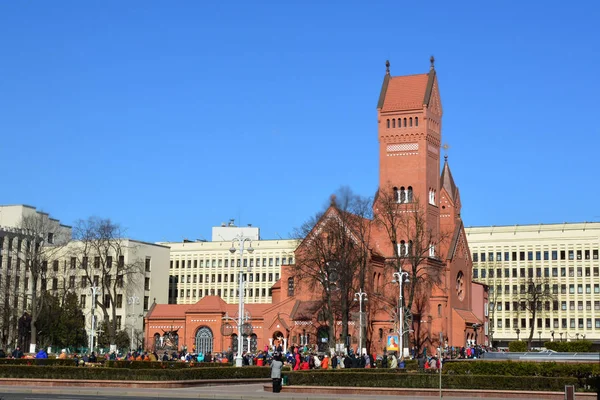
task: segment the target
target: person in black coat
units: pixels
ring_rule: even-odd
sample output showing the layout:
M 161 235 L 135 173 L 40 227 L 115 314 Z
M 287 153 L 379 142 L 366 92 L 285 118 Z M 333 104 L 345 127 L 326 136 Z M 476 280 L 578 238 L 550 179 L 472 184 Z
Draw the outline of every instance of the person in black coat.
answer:
M 388 362 L 388 358 L 387 354 L 388 353 L 384 354 L 381 363 L 381 368 L 388 368 L 389 366 Z
M 346 356 L 343 361 L 344 363 L 344 368 L 345 368 L 349 369 L 353 367 L 353 362 L 351 357 L 350 356 Z

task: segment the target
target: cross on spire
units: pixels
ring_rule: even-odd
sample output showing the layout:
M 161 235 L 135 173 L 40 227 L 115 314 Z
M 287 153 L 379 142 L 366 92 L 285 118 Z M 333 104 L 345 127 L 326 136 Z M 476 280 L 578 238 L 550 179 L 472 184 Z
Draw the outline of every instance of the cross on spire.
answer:
M 433 55 L 430 58 L 430 69 L 434 70 L 432 69 L 434 69 L 434 65 L 435 59 Z
M 388 60 L 386 60 L 386 75 L 389 75 L 390 73 L 390 61 Z
M 446 142 L 442 147 L 445 153 L 444 158 L 446 162 L 448 158 L 448 151 L 450 148 L 450 144 L 449 146 Z

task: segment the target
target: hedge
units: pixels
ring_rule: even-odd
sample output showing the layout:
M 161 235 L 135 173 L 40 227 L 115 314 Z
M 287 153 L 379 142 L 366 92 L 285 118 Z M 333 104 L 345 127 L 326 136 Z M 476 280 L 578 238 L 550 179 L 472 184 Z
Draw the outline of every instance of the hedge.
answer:
M 30 365 L 53 366 L 75 366 L 75 359 L 57 359 L 52 358 L 44 359 L 26 359 L 24 358 L 18 359 L 0 358 L 0 365 Z
M 165 367 L 165 369 L 144 369 L 110 368 L 100 367 L 94 368 L 58 366 L 38 368 L 25 365 L 0 365 L 0 378 L 70 379 L 99 380 L 159 381 L 176 380 L 226 379 L 237 379 L 270 378 L 270 368 L 263 367 L 225 368 L 190 368 L 174 369 Z
M 362 372 L 350 372 L 339 374 L 323 374 L 310 371 L 297 371 L 284 373 L 288 380 L 289 385 L 335 386 L 368 387 L 411 388 L 439 388 L 439 376 L 435 374 L 381 374 L 374 378 L 373 374 Z M 589 389 L 579 384 L 577 378 L 569 377 L 530 377 L 472 375 L 444 375 L 442 381 L 442 387 L 448 389 L 472 389 L 546 391 L 564 391 L 564 385 L 574 385 L 578 391 Z
M 213 368 L 232 367 L 231 363 L 193 362 L 165 361 L 139 361 L 117 360 L 108 360 L 104 365 L 109 368 L 118 368 L 141 369 L 173 369 L 196 368 L 200 367 L 205 368 Z
M 525 352 L 528 350 L 528 346 L 527 342 L 523 341 L 514 341 L 509 343 L 509 351 L 512 352 Z
M 588 340 L 578 340 L 576 341 L 565 342 L 559 341 L 553 341 L 545 342 L 544 345 L 547 349 L 553 350 L 559 352 L 592 352 L 592 347 L 593 343 Z
M 592 375 L 600 375 L 600 363 L 576 363 L 554 362 L 511 361 L 488 361 L 479 360 L 475 361 L 448 361 L 443 364 L 443 373 L 447 374 L 466 375 L 494 375 L 517 376 L 533 376 L 556 377 L 576 377 Z

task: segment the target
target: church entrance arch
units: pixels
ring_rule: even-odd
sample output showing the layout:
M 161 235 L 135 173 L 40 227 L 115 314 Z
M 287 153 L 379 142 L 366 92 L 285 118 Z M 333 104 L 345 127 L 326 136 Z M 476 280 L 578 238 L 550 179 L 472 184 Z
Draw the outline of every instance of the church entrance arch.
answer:
M 213 334 L 210 328 L 204 326 L 199 328 L 196 334 L 195 339 L 195 343 L 196 351 L 201 353 L 205 355 L 213 352 L 213 348 L 214 340 Z
M 327 352 L 329 349 L 329 335 L 328 328 L 327 326 L 323 326 L 318 329 L 317 334 L 317 341 L 318 351 L 321 352 Z

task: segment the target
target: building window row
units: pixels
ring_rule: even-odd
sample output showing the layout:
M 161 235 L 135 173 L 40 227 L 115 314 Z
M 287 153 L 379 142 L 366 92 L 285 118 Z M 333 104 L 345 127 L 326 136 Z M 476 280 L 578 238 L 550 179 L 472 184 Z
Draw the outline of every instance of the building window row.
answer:
M 568 329 L 600 330 L 600 318 L 560 318 L 553 318 L 552 320 L 549 318 L 537 318 L 535 322 L 530 318 L 500 318 L 490 320 L 491 327 L 501 329 L 530 329 L 534 324 L 537 329 Z
M 179 276 L 179 283 L 232 283 L 239 280 L 239 274 L 213 274 L 197 275 L 193 275 Z M 243 275 L 245 282 L 265 282 L 272 283 L 278 281 L 280 274 L 278 273 L 258 273 L 254 274 L 250 273 Z M 238 279 L 235 279 L 237 275 Z M 149 279 L 147 278 L 149 284 Z
M 386 121 L 386 125 L 388 129 L 391 128 L 400 128 L 413 127 L 413 117 L 409 117 L 405 118 L 397 118 L 387 119 Z M 418 117 L 414 117 L 414 126 L 417 127 L 419 126 L 419 121 Z
M 230 297 L 234 299 L 240 295 L 238 289 L 180 289 L 180 298 L 195 299 L 199 297 L 209 296 L 218 296 L 224 298 Z M 261 298 L 271 297 L 272 295 L 271 289 L 263 288 L 250 288 L 244 290 L 244 296 L 246 299 L 254 297 L 255 298 Z
M 187 268 L 199 268 L 236 267 L 234 266 L 241 267 L 242 261 L 238 258 L 234 258 L 230 259 L 227 258 L 223 259 L 210 259 L 206 260 L 202 259 L 174 260 L 170 260 L 170 269 Z M 243 261 L 244 267 L 270 267 L 284 265 L 293 264 L 293 257 L 272 257 L 266 258 L 244 258 Z
M 559 277 L 596 277 L 600 276 L 600 267 L 551 267 L 535 267 L 537 268 L 530 267 L 526 268 L 491 268 L 487 269 L 483 268 L 473 268 L 473 278 L 478 279 L 495 278 L 527 278 L 542 277 L 549 278 L 550 276 L 555 278 Z
M 583 260 L 599 260 L 599 249 L 587 250 L 540 250 L 536 251 L 488 252 L 473 252 L 472 257 L 474 262 L 486 262 L 517 261 L 530 261 Z

